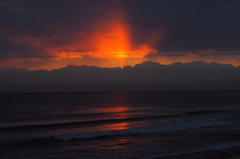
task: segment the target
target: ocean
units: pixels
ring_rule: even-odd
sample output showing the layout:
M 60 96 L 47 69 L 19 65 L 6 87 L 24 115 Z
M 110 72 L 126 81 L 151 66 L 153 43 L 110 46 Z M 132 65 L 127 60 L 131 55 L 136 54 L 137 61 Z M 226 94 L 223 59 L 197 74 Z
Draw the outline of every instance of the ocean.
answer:
M 232 151 L 240 148 L 240 91 L 158 91 L 146 92 L 90 92 L 68 93 L 0 93 L 0 158 L 5 159 L 116 159 L 167 159 L 173 158 L 177 159 L 194 158 L 227 158 L 234 157 L 238 151 Z

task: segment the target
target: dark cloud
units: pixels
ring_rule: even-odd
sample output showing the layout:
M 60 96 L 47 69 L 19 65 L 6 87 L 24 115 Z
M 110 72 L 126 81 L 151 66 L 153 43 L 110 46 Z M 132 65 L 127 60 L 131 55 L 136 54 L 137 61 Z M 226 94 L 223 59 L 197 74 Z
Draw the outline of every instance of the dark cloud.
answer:
M 148 28 L 150 27 L 157 28 L 161 28 L 161 27 L 167 31 L 167 34 L 164 38 L 162 42 L 157 46 L 158 50 L 166 52 L 179 51 L 196 51 L 213 49 L 217 48 L 223 50 L 239 50 L 240 34 L 239 28 L 240 24 L 239 18 L 240 14 L 240 2 L 236 0 L 225 1 L 221 0 L 205 1 L 206 0 L 196 1 L 192 1 L 188 0 L 182 1 L 171 0 L 155 1 L 138 1 L 139 3 L 131 1 L 133 6 L 129 8 L 132 16 L 132 23 Z
M 149 32 L 157 32 L 162 39 L 156 44 L 155 48 L 161 52 L 169 53 L 176 52 L 197 52 L 207 50 L 217 50 L 225 53 L 240 50 L 240 19 L 240 0 L 194 0 L 160 0 L 114 0 L 116 1 L 108 0 L 67 0 L 0 0 L 0 31 L 1 35 L 0 44 L 0 59 L 19 57 L 24 58 L 43 57 L 41 58 L 52 57 L 42 50 L 37 50 L 31 46 L 22 44 L 11 39 L 31 37 L 33 38 L 59 36 L 47 43 L 55 46 L 69 43 L 69 39 L 70 35 L 74 35 L 78 32 L 91 33 L 95 29 L 95 25 L 103 23 L 110 17 L 113 10 L 120 10 L 124 12 L 126 16 L 128 25 L 132 26 L 133 41 L 136 43 L 144 41 Z

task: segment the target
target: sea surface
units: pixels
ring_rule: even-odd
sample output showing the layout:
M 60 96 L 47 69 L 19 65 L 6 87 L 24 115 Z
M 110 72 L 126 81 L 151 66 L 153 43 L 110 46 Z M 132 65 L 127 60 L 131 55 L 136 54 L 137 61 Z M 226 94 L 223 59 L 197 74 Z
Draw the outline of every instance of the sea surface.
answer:
M 156 91 L 152 92 L 91 92 L 69 93 L 4 93 L 0 94 L 0 158 L 3 159 L 111 159 L 145 159 L 166 158 L 170 157 L 179 158 L 191 154 L 192 156 L 202 154 L 211 151 L 217 153 L 225 149 L 230 149 L 236 147 L 240 147 L 240 91 Z

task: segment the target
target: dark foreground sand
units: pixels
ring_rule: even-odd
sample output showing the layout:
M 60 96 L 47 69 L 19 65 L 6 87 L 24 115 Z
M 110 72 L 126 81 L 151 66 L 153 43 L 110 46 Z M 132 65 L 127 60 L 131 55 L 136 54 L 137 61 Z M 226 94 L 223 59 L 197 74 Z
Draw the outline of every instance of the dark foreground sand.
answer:
M 182 155 L 167 157 L 159 158 L 162 159 L 240 159 L 240 147 L 233 147 L 235 148 L 228 149 L 217 151 L 210 151 L 198 153 L 190 154 L 186 155 Z
M 174 156 L 164 157 L 158 159 L 240 159 L 240 147 L 234 147 L 232 148 L 220 150 L 214 150 L 196 153 L 190 154 L 186 154 Z M 228 140 L 233 140 L 239 142 L 240 140 L 240 125 L 238 122 L 237 124 L 233 124 L 228 126 L 228 127 L 221 126 L 217 127 L 212 127 L 201 129 L 201 131 L 198 131 L 198 135 L 204 135 L 207 137 L 208 135 L 206 134 L 210 134 L 221 135 L 221 139 L 224 141 L 225 139 L 227 143 Z M 196 134 L 195 130 L 194 129 L 192 130 L 188 130 L 188 133 L 193 132 L 192 134 Z M 185 133 L 185 131 L 181 132 L 184 133 Z

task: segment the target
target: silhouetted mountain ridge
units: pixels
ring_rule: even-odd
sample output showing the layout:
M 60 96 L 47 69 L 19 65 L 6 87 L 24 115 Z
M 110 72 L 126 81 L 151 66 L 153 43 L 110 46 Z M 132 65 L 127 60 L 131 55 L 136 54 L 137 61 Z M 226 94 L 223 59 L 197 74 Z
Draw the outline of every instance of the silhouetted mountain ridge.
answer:
M 135 65 L 134 67 L 130 66 L 111 68 L 103 68 L 95 66 L 90 66 L 82 65 L 80 66 L 70 65 L 64 68 L 56 69 L 51 71 L 41 70 L 30 71 L 23 69 L 8 68 L 4 69 L 5 68 L 0 69 L 0 84 L 1 92 L 30 91 L 88 91 L 121 90 L 196 90 L 201 89 L 205 90 L 212 89 L 216 90 L 223 89 L 240 89 L 240 67 L 235 67 L 229 64 L 207 63 L 200 61 L 189 63 L 181 63 L 179 62 L 168 65 L 162 65 L 156 62 L 148 61 Z

